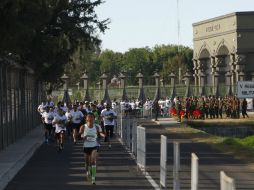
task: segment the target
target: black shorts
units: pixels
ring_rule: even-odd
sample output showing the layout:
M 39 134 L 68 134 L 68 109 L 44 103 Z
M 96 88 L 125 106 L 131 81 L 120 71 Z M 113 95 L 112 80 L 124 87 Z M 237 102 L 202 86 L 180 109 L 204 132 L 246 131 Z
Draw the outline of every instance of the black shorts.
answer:
M 84 147 L 83 149 L 84 153 L 91 155 L 89 154 L 91 154 L 93 150 L 97 150 L 98 153 L 99 149 L 99 146 L 95 146 L 97 147 Z
M 80 123 L 76 124 L 77 123 L 72 123 L 71 126 L 72 130 L 75 129 L 79 130 L 79 129 L 81 125 Z
M 112 138 L 113 137 L 114 125 L 105 125 L 106 132 L 107 136 L 110 136 Z
M 53 124 L 48 124 L 44 123 L 44 128 L 47 130 L 51 130 L 53 128 L 52 125 Z

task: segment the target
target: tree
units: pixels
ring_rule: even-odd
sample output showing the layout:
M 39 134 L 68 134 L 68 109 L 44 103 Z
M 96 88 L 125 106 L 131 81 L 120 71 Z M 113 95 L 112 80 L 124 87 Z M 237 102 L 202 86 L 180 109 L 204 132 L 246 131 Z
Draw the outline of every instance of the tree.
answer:
M 50 82 L 56 82 L 59 77 L 63 74 L 64 66 L 72 61 L 73 58 L 81 46 L 89 50 L 94 50 L 98 48 L 101 42 L 98 36 L 98 32 L 103 32 L 107 29 L 108 19 L 99 21 L 95 12 L 94 8 L 103 2 L 100 0 L 96 0 L 92 1 L 88 0 L 42 0 L 35 0 L 31 1 L 21 0 L 4 0 L 0 2 L 0 54 L 3 55 L 14 54 L 20 57 L 22 62 L 30 65 L 35 71 L 38 79 Z
M 123 64 L 123 56 L 122 54 L 118 52 L 114 52 L 110 50 L 106 50 L 102 52 L 101 53 L 98 58 L 101 64 L 100 65 L 100 69 L 101 73 L 106 72 L 107 72 L 110 78 L 112 78 L 115 74 L 116 76 L 121 72 L 121 68 Z

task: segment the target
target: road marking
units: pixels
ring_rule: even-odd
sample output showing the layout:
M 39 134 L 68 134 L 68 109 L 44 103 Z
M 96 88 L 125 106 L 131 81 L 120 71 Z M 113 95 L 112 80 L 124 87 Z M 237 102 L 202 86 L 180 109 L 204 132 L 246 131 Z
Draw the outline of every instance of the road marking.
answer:
M 158 185 L 153 179 L 148 172 L 144 172 L 144 174 L 146 178 L 154 188 L 156 190 L 160 190 L 160 187 Z
M 148 172 L 143 172 L 143 174 L 149 182 L 154 188 L 156 190 L 161 190 L 161 189 L 158 185 L 153 179 Z M 124 144 L 120 138 L 118 138 L 118 140 L 127 151 L 127 148 Z M 136 161 L 135 156 L 130 152 L 128 152 L 129 155 L 133 158 L 134 158 L 135 162 Z

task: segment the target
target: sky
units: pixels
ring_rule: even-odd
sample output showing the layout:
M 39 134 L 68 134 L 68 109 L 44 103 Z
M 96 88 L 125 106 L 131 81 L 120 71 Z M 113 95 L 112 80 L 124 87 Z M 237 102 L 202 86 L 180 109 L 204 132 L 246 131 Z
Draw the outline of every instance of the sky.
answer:
M 177 0 L 104 0 L 105 2 L 98 7 L 95 10 L 100 20 L 109 18 L 111 22 L 108 26 L 109 28 L 104 34 L 100 34 L 100 38 L 102 41 L 102 50 L 109 49 L 114 51 L 123 53 L 127 51 L 131 48 L 140 48 L 148 46 L 148 47 L 152 48 L 156 45 L 169 44 L 179 44 L 193 48 L 193 43 L 192 38 L 193 34 L 192 29 L 192 24 L 207 19 L 212 18 L 234 12 L 247 11 L 254 11 L 254 0 L 179 0 L 178 9 L 177 8 Z M 178 18 L 180 24 L 179 31 L 177 22 Z

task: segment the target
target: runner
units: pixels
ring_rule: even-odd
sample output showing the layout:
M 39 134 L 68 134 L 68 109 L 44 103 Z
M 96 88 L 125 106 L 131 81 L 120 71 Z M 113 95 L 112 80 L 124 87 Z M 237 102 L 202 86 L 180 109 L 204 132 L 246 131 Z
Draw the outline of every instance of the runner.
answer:
M 76 144 L 77 140 L 77 138 L 78 132 L 82 123 L 82 121 L 84 117 L 83 113 L 76 108 L 78 108 L 77 105 L 74 104 L 73 107 L 73 109 L 70 114 L 71 114 L 71 119 L 72 117 L 71 121 L 73 140 L 74 144 Z
M 118 118 L 117 117 L 117 114 L 111 109 L 111 105 L 107 103 L 106 106 L 106 108 L 102 110 L 101 115 L 105 129 L 105 136 L 106 134 L 105 138 L 105 142 L 109 142 L 108 143 L 109 148 L 111 148 L 111 145 L 110 138 L 114 137 L 113 136 L 113 132 L 115 123 L 114 119 Z
M 92 184 L 95 184 L 96 170 L 97 153 L 99 149 L 100 144 L 99 146 L 98 137 L 100 136 L 104 136 L 104 135 L 100 126 L 94 123 L 95 117 L 96 116 L 92 113 L 90 111 L 87 115 L 86 120 L 87 123 L 81 126 L 80 131 L 81 136 L 84 140 L 83 148 L 85 155 L 86 166 L 87 178 L 89 179 L 90 175 L 92 178 Z
M 58 146 L 58 150 L 59 152 L 63 150 L 64 136 L 65 130 L 66 132 L 66 127 L 67 119 L 65 115 L 64 116 L 64 111 L 62 109 L 58 109 L 58 111 L 53 120 L 52 124 L 55 125 L 55 133 L 57 141 Z
M 50 109 L 47 105 L 46 110 L 42 115 L 42 121 L 44 125 L 45 133 L 44 132 L 45 139 L 45 143 L 48 144 L 49 142 L 49 137 L 51 136 L 51 132 L 53 128 L 52 126 L 52 122 L 54 118 L 54 113 L 50 111 Z

